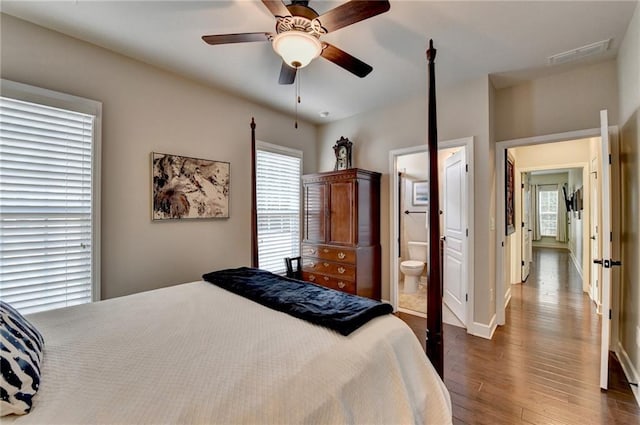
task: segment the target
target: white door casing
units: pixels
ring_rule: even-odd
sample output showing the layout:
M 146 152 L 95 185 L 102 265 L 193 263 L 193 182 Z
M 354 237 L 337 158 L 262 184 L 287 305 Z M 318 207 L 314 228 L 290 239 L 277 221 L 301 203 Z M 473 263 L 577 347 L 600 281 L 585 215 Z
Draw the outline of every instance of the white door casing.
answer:
M 532 232 L 530 222 L 530 196 L 529 173 L 522 173 L 522 191 L 521 214 L 522 219 L 521 236 L 521 281 L 525 282 L 529 275 L 532 250 Z
M 444 227 L 443 301 L 462 323 L 466 325 L 466 277 L 465 257 L 467 241 L 466 205 L 467 194 L 465 165 L 465 150 L 462 149 L 445 159 L 444 168 L 444 203 L 443 207 Z
M 608 362 L 610 341 L 611 319 L 611 287 L 612 237 L 605 237 L 612 234 L 611 192 L 610 145 L 608 123 L 608 115 L 607 110 L 600 111 L 601 131 L 601 173 L 600 183 L 602 212 L 601 219 L 601 235 L 605 235 L 601 240 L 601 248 L 602 258 L 599 259 L 602 273 L 601 284 L 602 317 L 601 338 L 600 385 L 602 389 L 608 389 Z

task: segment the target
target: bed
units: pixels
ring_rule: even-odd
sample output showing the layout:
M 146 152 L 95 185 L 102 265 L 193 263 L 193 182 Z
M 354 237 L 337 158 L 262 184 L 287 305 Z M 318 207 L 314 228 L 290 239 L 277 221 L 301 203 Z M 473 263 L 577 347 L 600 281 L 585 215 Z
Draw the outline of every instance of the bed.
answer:
M 322 423 L 451 424 L 451 407 L 449 395 L 413 333 L 403 321 L 389 314 L 375 318 L 347 336 L 261 305 L 205 281 L 198 281 L 94 303 L 30 315 L 26 318 L 41 332 L 45 340 L 41 385 L 33 400 L 31 412 L 22 416 L 9 415 L 2 418 L 3 423 L 30 424 L 159 424 L 163 423 L 278 424 Z

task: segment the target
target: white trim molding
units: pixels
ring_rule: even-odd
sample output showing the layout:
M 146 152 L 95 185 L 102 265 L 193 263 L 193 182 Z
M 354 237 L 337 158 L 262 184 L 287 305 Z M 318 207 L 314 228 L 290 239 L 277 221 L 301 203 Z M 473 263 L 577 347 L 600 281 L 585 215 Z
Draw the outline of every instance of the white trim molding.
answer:
M 475 322 L 468 324 L 467 329 L 467 333 L 490 340 L 495 332 L 497 328 L 496 314 L 494 314 L 491 319 L 488 325 L 483 323 Z
M 639 378 L 640 376 L 638 372 L 635 368 L 622 344 L 618 341 L 615 347 L 615 352 L 617 356 L 628 382 L 638 383 Z M 637 403 L 640 407 L 640 391 L 638 386 L 631 385 L 631 389 L 635 397 Z

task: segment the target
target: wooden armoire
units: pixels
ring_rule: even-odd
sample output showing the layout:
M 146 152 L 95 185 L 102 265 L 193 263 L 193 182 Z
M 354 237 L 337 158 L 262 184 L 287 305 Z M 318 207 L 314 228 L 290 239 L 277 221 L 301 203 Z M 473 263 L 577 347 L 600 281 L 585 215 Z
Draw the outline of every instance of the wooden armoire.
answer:
M 342 291 L 379 300 L 381 289 L 380 207 L 380 173 L 353 168 L 345 170 L 303 175 L 304 208 L 302 254 L 302 267 L 304 280 Z

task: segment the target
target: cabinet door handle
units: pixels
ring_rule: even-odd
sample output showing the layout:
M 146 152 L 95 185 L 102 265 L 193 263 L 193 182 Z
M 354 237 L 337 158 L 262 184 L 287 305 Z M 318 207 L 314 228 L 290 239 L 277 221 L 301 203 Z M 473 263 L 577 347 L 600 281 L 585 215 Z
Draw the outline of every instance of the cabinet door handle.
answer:
M 314 275 L 310 275 L 309 278 L 309 280 L 313 282 L 314 280 L 315 282 L 316 277 Z
M 337 256 L 339 260 L 340 259 L 341 260 L 345 258 L 346 256 L 343 252 L 339 252 Z
M 325 253 L 328 253 L 329 251 L 329 250 L 325 248 L 324 250 L 323 248 L 323 252 Z
M 346 286 L 344 282 L 340 281 L 341 282 L 337 282 L 339 283 L 337 284 L 340 289 L 346 288 L 344 287 Z
M 342 267 L 338 267 L 337 271 L 339 272 L 337 273 L 343 274 L 346 270 L 346 269 Z
M 329 277 L 325 276 L 324 275 L 324 280 L 327 281 L 329 281 Z
M 315 268 L 315 263 L 311 262 L 310 264 L 309 262 L 309 266 L 312 268 Z
M 325 268 L 329 267 L 329 263 L 325 263 L 327 262 L 323 263 L 323 264 Z
M 310 254 L 314 255 L 312 254 L 316 254 L 316 250 L 315 249 L 311 249 L 309 250 Z

